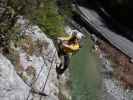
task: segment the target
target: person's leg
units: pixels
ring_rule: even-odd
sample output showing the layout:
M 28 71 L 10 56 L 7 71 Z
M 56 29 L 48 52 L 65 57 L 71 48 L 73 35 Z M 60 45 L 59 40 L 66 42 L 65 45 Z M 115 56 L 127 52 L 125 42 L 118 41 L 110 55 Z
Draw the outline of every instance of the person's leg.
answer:
M 69 55 L 65 55 L 61 57 L 61 61 L 62 61 L 60 65 L 57 67 L 56 68 L 57 75 L 58 74 L 60 75 L 63 74 L 68 67 L 70 62 L 70 58 Z

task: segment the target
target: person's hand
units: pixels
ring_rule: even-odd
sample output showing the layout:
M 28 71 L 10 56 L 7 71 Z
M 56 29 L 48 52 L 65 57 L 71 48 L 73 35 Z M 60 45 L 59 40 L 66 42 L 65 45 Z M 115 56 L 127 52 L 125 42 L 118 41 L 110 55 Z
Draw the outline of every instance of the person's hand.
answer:
M 67 43 L 63 43 L 64 48 L 65 47 L 68 47 L 69 49 L 69 45 Z

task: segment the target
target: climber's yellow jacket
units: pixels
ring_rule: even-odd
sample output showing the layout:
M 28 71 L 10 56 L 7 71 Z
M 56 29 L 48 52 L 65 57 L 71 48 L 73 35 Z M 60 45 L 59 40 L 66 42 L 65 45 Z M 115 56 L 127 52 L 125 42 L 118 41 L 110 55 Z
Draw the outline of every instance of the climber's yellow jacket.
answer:
M 80 48 L 80 44 L 78 43 L 73 43 L 69 44 L 64 41 L 69 41 L 72 37 L 73 36 L 68 36 L 66 37 L 59 37 L 58 39 L 63 41 L 62 46 L 65 53 L 72 53 L 77 52 Z
M 63 44 L 63 49 L 65 53 L 73 53 L 78 51 L 80 47 L 81 46 L 77 43 L 78 44 L 70 44 L 72 45 Z

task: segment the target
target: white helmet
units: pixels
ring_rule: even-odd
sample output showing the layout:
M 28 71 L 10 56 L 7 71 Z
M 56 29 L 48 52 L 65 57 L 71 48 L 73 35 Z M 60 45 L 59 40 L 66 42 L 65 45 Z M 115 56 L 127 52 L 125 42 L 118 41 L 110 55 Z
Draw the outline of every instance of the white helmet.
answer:
M 82 39 L 84 36 L 82 33 L 77 30 L 72 30 L 72 35 L 75 35 L 78 39 Z

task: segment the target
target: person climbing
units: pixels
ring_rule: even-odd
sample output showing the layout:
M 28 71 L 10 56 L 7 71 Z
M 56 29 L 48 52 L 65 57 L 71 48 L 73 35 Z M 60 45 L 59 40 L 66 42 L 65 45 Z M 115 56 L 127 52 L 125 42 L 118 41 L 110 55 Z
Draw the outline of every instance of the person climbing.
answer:
M 58 38 L 60 47 L 62 50 L 63 54 L 72 54 L 77 52 L 78 50 L 79 52 L 80 46 L 80 40 L 77 36 L 77 33 L 75 32 L 70 36 L 64 37 L 60 37 Z
M 72 35 L 64 37 L 60 37 L 57 39 L 58 49 L 58 54 L 61 59 L 62 63 L 61 62 L 60 66 L 56 67 L 56 70 L 59 75 L 63 74 L 64 72 L 68 67 L 70 60 L 70 55 L 72 55 L 79 51 L 80 47 L 80 40 L 77 36 L 77 32 L 73 32 Z

